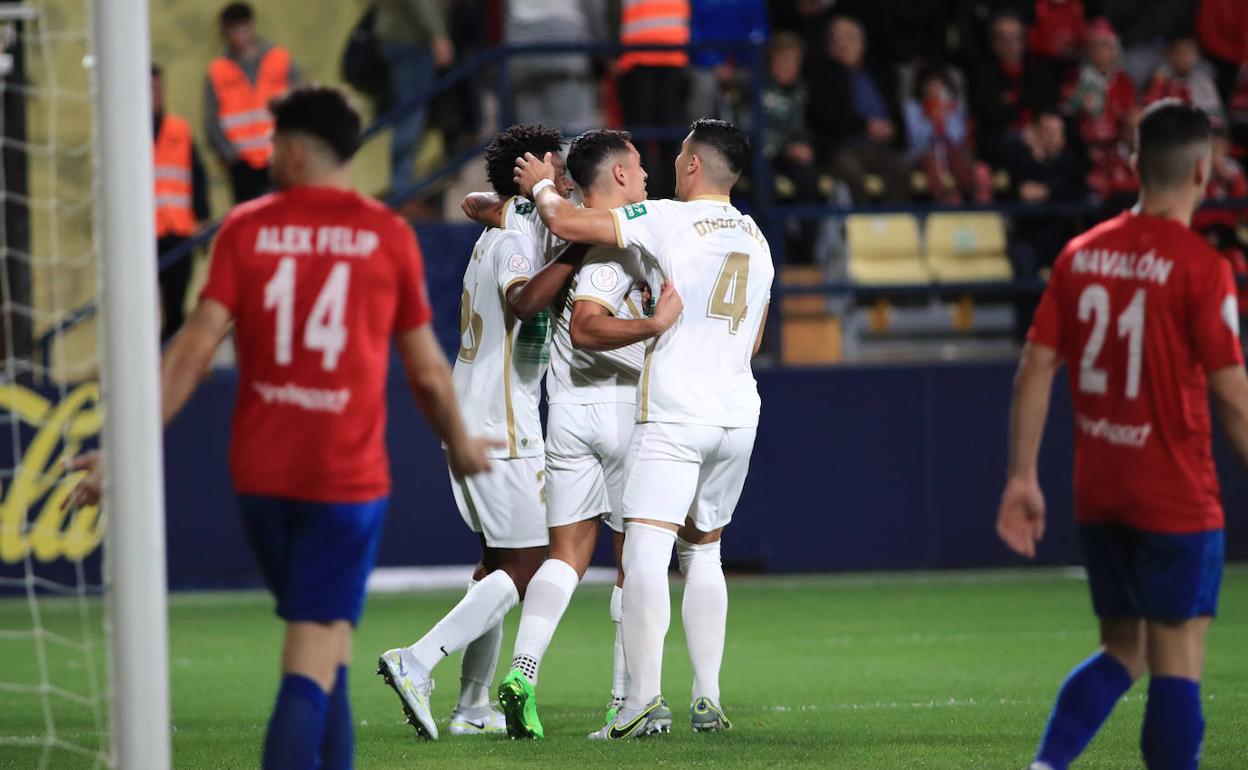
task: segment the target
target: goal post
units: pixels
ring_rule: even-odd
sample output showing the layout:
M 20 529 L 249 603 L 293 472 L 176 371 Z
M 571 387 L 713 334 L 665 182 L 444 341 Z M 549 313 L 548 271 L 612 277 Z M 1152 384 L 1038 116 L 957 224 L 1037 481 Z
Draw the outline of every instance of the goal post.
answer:
M 105 559 L 110 644 L 112 765 L 130 770 L 168 770 L 170 750 L 162 430 L 160 410 L 157 283 L 155 255 L 149 33 L 147 0 L 92 0 L 96 76 L 97 156 L 96 220 L 98 231 L 101 384 L 106 413 L 102 433 L 105 470 L 104 509 L 108 516 Z

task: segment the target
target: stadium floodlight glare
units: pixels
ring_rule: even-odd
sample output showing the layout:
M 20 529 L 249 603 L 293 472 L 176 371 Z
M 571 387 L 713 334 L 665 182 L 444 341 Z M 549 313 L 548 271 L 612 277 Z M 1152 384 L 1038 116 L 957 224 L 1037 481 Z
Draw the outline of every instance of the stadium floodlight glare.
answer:
M 97 179 L 96 197 L 100 274 L 102 396 L 108 408 L 102 434 L 105 466 L 104 509 L 109 518 L 105 553 L 111 634 L 112 764 L 130 770 L 167 770 L 170 762 L 168 668 L 162 442 L 160 409 L 157 288 L 155 275 L 152 142 L 150 134 L 151 97 L 148 10 L 146 0 L 94 0 L 92 24 L 96 51 Z

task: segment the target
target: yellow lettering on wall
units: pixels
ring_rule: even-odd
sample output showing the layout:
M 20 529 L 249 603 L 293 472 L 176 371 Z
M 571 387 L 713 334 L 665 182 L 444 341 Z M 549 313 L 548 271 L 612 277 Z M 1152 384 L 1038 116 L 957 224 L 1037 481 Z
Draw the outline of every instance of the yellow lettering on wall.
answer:
M 15 459 L 19 460 L 9 484 L 0 498 L 0 563 L 21 563 L 29 555 L 42 563 L 64 558 L 78 562 L 100 546 L 104 532 L 104 519 L 95 505 L 67 511 L 61 506 L 83 473 L 66 474 L 63 461 L 78 454 L 84 441 L 98 434 L 102 421 L 98 383 L 87 383 L 77 387 L 59 402 L 53 402 L 33 390 L 14 384 L 0 385 L 0 407 L 36 430 L 34 436 Z

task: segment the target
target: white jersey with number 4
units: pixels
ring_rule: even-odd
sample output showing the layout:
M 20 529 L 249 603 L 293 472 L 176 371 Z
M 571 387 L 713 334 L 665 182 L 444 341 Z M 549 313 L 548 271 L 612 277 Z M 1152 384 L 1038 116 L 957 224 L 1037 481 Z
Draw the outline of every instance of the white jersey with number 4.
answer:
M 648 347 L 639 387 L 637 411 L 638 422 L 666 422 L 728 427 L 756 427 L 761 406 L 751 366 L 753 348 L 770 295 L 774 272 L 769 245 L 754 220 L 738 211 L 725 196 L 703 196 L 689 201 L 653 200 L 612 209 L 619 248 L 638 247 L 646 261 L 652 288 L 661 285 L 660 277 L 673 283 L 685 306 L 679 320 Z
M 469 433 L 505 439 L 508 447 L 492 451 L 493 456 L 514 458 L 536 456 L 544 452 L 539 408 L 541 381 L 549 363 L 550 317 L 546 310 L 530 321 L 521 323 L 511 311 L 505 296 L 509 288 L 530 279 L 540 267 L 538 251 L 532 239 L 517 232 L 490 228 L 477 241 L 465 273 L 460 312 L 460 347 L 453 373 L 455 390 Z

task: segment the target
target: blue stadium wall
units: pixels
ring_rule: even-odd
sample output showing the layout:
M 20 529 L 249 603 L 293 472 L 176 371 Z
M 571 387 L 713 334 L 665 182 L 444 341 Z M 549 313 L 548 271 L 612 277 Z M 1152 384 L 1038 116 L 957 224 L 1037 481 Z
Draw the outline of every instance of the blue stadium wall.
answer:
M 1006 566 L 1020 564 L 997 541 L 992 527 L 1006 464 L 1006 421 L 1013 368 L 1009 363 L 764 370 L 758 373 L 764 411 L 749 477 L 734 521 L 724 539 L 724 559 L 733 567 L 771 571 L 909 569 Z M 230 414 L 236 385 L 234 372 L 220 371 L 204 383 L 166 435 L 169 575 L 175 589 L 254 585 L 260 579 L 244 543 L 226 466 Z M 460 564 L 476 560 L 478 544 L 460 520 L 451 497 L 443 456 L 394 366 L 390 380 L 388 441 L 395 487 L 379 559 L 381 566 Z M 1079 559 L 1071 516 L 1071 410 L 1063 376 L 1055 393 L 1051 421 L 1040 459 L 1051 522 L 1037 561 L 1050 564 L 1074 563 Z M 441 224 L 419 229 L 440 336 L 449 351 L 457 344 L 458 300 L 463 267 L 479 229 Z M 1231 558 L 1248 559 L 1248 478 L 1220 440 L 1217 449 L 1228 519 L 1228 545 Z M 602 564 L 610 560 L 605 538 L 598 552 Z

